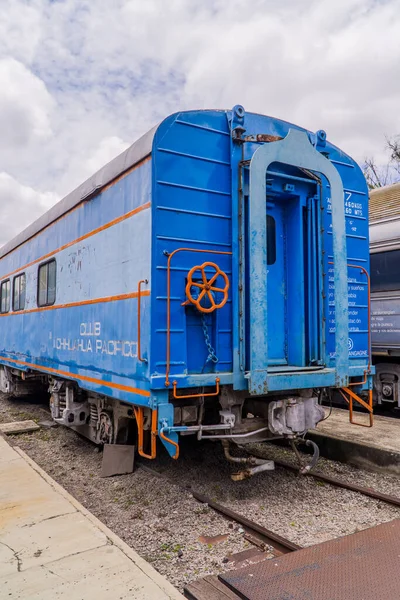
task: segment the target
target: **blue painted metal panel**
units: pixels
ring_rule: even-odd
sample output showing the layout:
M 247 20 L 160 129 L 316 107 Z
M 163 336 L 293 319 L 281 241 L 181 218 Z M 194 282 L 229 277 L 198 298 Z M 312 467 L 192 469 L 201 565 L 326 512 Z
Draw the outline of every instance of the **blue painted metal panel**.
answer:
M 137 284 L 140 279 L 148 279 L 151 287 L 151 253 L 149 232 L 151 228 L 150 194 L 151 190 L 151 161 L 145 161 L 128 175 L 89 201 L 85 202 L 2 259 L 0 265 L 3 277 L 15 269 L 26 273 L 26 302 L 24 312 L 1 315 L 0 354 L 4 363 L 26 370 L 36 366 L 48 374 L 72 378 L 86 389 L 147 405 L 150 401 L 148 374 L 148 364 L 137 360 Z M 37 302 L 38 267 L 49 254 L 57 261 L 56 301 L 54 306 L 38 309 Z M 141 301 L 142 323 L 142 354 L 149 358 L 150 314 L 150 299 L 146 292 Z
M 338 168 L 342 167 L 342 177 L 344 184 L 344 199 L 346 227 L 347 251 L 347 264 L 362 266 L 369 272 L 369 257 L 364 250 L 368 244 L 368 193 L 365 181 L 359 167 L 355 165 L 346 168 L 342 165 L 338 165 Z M 349 266 L 348 271 L 349 334 L 348 339 L 349 360 L 355 364 L 365 364 L 368 356 L 368 289 L 366 276 L 359 270 Z M 327 341 L 327 362 L 333 365 L 335 358 L 335 351 L 334 347 L 336 328 L 336 308 L 333 276 L 332 225 L 330 190 L 328 185 L 325 190 L 325 198 L 327 209 L 324 213 L 323 227 L 327 234 L 325 238 L 324 272 L 328 273 L 329 289 L 325 304 L 325 312 L 328 316 Z
M 166 371 L 167 319 L 167 272 L 168 254 L 182 248 L 191 248 L 203 252 L 180 251 L 173 256 L 170 269 L 171 285 L 171 331 L 170 335 L 171 361 L 171 377 L 191 373 L 209 373 L 208 384 L 214 385 L 216 373 L 232 371 L 232 290 L 224 309 L 207 316 L 207 327 L 219 362 L 205 364 L 208 353 L 203 334 L 201 316 L 191 306 L 181 307 L 185 299 L 186 274 L 194 266 L 209 262 L 217 263 L 230 278 L 232 274 L 232 257 L 218 252 L 232 252 L 230 137 L 225 112 L 200 111 L 174 115 L 162 123 L 155 137 L 153 152 L 155 164 L 153 179 L 153 275 L 152 314 L 154 318 L 151 345 L 151 371 L 154 377 Z M 212 268 L 207 271 L 212 275 Z
M 267 387 L 270 392 L 277 391 L 291 390 L 295 389 L 300 379 L 302 387 L 307 388 L 331 387 L 336 385 L 336 374 L 334 368 L 317 371 L 304 371 L 301 375 L 299 380 L 299 374 L 287 372 L 271 374 L 267 376 Z

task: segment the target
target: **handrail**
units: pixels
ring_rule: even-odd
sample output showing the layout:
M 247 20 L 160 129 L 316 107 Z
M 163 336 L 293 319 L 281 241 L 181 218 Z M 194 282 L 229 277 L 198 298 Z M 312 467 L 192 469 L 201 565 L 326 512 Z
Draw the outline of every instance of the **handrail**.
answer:
M 218 376 L 215 381 L 216 381 L 216 391 L 211 393 L 192 394 L 190 395 L 177 395 L 176 393 L 177 385 L 177 381 L 173 381 L 173 398 L 175 399 L 179 399 L 184 398 L 182 399 L 194 398 L 203 397 L 218 396 L 220 391 L 220 379 Z
M 171 262 L 173 256 L 179 252 L 186 251 L 190 252 L 203 253 L 207 253 L 223 255 L 232 255 L 232 252 L 224 251 L 220 251 L 204 249 L 199 249 L 183 247 L 175 250 L 168 254 L 167 271 L 167 316 L 166 355 L 166 371 L 165 388 L 170 386 L 169 376 L 170 368 L 170 304 L 171 284 L 170 280 Z
M 362 381 L 354 382 L 348 384 L 348 387 L 362 385 L 367 382 L 367 376 L 370 372 L 371 368 L 371 295 L 370 276 L 367 270 L 361 265 L 347 264 L 347 268 L 354 268 L 359 269 L 366 275 L 367 279 L 368 300 L 367 304 L 368 314 L 368 364 L 367 369 L 364 373 L 364 377 Z M 333 265 L 333 261 L 327 263 Z
M 368 314 L 368 364 L 367 368 L 364 372 L 363 380 L 349 383 L 347 387 L 338 390 L 349 406 L 349 419 L 351 424 L 366 427 L 373 427 L 373 396 L 372 389 L 368 389 L 368 403 L 366 402 L 351 390 L 350 387 L 363 385 L 367 382 L 371 369 L 371 295 L 370 276 L 367 270 L 362 265 L 347 264 L 347 268 L 353 268 L 361 270 L 365 275 L 367 279 L 368 300 L 367 304 Z M 357 402 L 367 410 L 369 414 L 369 425 L 359 423 L 353 420 L 353 403 L 354 399 Z M 344 392 L 349 395 L 348 399 L 345 395 Z M 333 262 L 329 262 L 328 264 L 333 264 Z
M 144 433 L 143 425 L 144 419 L 144 411 L 143 407 L 139 406 L 133 406 L 138 429 L 138 451 L 139 455 L 145 458 L 152 459 L 156 458 L 156 447 L 157 439 L 156 441 L 157 431 L 157 410 L 152 410 L 151 421 L 151 451 L 150 455 L 146 454 L 143 449 L 144 445 L 143 443 Z
M 363 400 L 356 394 L 352 390 L 347 387 L 347 388 L 338 389 L 345 400 L 349 405 L 350 419 L 350 423 L 358 426 L 369 427 L 373 427 L 373 398 L 371 388 L 368 392 L 368 403 Z M 354 400 L 364 407 L 369 413 L 369 424 L 360 423 L 353 420 L 353 400 Z M 349 399 L 344 395 L 343 391 L 349 395 Z
M 138 300 L 138 308 L 137 313 L 138 317 L 137 328 L 138 332 L 137 333 L 137 356 L 139 361 L 143 362 L 147 362 L 147 359 L 142 357 L 141 352 L 141 284 L 148 284 L 148 279 L 143 279 L 138 282 L 137 298 Z
M 367 279 L 368 301 L 368 337 L 368 365 L 367 370 L 364 374 L 364 380 L 361 382 L 357 382 L 349 383 L 348 387 L 357 385 L 361 385 L 367 382 L 367 374 L 369 374 L 371 369 L 371 295 L 370 276 L 367 270 L 362 266 L 358 265 L 348 264 L 347 267 L 353 268 L 360 269 L 365 275 Z

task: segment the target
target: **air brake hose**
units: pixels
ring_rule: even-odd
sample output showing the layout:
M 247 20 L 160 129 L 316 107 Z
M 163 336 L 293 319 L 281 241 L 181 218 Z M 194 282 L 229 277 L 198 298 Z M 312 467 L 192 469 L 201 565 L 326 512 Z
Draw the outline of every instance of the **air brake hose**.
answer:
M 306 445 L 313 448 L 313 455 L 310 463 L 300 469 L 300 474 L 308 474 L 308 472 L 312 470 L 316 465 L 319 459 L 320 454 L 319 449 L 319 448 L 316 443 L 309 439 L 305 441 Z

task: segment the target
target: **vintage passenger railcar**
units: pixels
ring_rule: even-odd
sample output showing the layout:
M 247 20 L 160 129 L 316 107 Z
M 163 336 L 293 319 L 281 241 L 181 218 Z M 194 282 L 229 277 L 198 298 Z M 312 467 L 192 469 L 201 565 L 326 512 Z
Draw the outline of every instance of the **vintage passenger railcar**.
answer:
M 25 393 L 36 381 L 49 383 L 53 419 L 76 429 L 99 443 L 126 442 L 131 427 L 137 428 L 139 454 L 155 456 L 157 434 L 172 457 L 179 456 L 179 433 L 243 442 L 286 436 L 295 440 L 324 417 L 317 396 L 322 389 L 340 388 L 352 402 L 362 390 L 370 389 L 368 294 L 368 190 L 361 170 L 349 156 L 327 141 L 324 130 L 313 133 L 281 120 L 247 112 L 240 105 L 229 111 L 204 110 L 175 113 L 158 125 L 1 249 L 1 367 L 0 389 L 7 394 Z
M 400 183 L 370 191 L 370 234 L 371 288 L 372 320 L 371 324 L 372 334 L 372 353 L 376 371 L 374 382 L 374 403 L 395 409 L 400 409 Z

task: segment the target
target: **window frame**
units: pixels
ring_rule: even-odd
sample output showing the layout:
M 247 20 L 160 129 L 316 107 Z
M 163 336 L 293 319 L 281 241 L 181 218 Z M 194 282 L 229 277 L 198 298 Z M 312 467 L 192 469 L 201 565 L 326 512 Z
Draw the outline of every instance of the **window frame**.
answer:
M 393 250 L 382 250 L 370 254 L 370 270 L 371 292 L 376 293 L 381 293 L 398 291 L 400 288 L 400 269 L 393 270 L 393 263 L 399 262 L 395 259 L 400 258 L 400 249 Z M 378 269 L 380 269 L 381 273 L 378 273 Z
M 26 299 L 26 272 L 24 272 L 14 276 L 13 280 L 12 291 L 12 308 L 13 312 L 19 312 L 25 309 Z M 25 280 L 25 293 L 23 306 L 18 308 L 15 308 L 15 284 L 17 280 L 18 279 L 22 278 L 23 276 Z
M 0 314 L 6 314 L 10 312 L 11 306 L 11 283 L 10 278 L 8 278 L 1 282 L 0 287 Z M 8 306 L 7 310 L 3 311 L 2 308 L 2 302 L 3 288 L 5 284 L 6 284 L 9 283 L 9 289 Z
M 267 257 L 267 267 L 275 264 L 277 259 L 276 230 L 276 219 L 274 216 L 267 213 L 266 218 L 267 243 L 266 253 Z M 272 228 L 268 225 L 272 223 Z
M 57 273 L 57 262 L 55 258 L 52 258 L 48 260 L 39 264 L 37 271 L 37 306 L 41 308 L 42 307 L 52 306 L 55 304 L 56 298 Z M 48 284 L 48 275 L 49 267 L 48 267 L 51 263 L 55 263 L 55 274 L 54 299 L 52 302 L 48 302 L 49 287 Z M 40 303 L 40 273 L 41 269 L 47 265 L 47 271 L 46 294 L 46 303 Z

